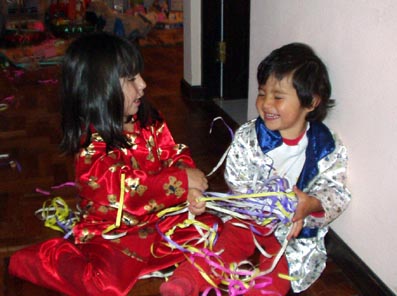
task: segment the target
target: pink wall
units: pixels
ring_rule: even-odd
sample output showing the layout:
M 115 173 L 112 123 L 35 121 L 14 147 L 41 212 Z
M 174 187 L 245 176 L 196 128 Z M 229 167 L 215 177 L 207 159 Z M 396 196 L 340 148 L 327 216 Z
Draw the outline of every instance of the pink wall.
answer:
M 337 233 L 353 250 L 393 291 L 397 292 L 397 257 L 395 253 L 397 249 L 397 233 L 394 229 L 397 225 L 397 195 L 394 191 L 397 178 L 394 169 L 397 165 L 396 147 L 397 143 L 397 1 L 389 0 L 368 1 L 362 0 L 335 0 L 331 1 L 301 0 L 268 1 L 251 0 L 251 23 L 250 76 L 248 118 L 257 117 L 254 103 L 257 90 L 255 72 L 259 61 L 273 49 L 287 43 L 298 41 L 310 44 L 327 64 L 333 86 L 333 98 L 338 102 L 327 121 L 328 125 L 337 132 L 348 147 L 350 159 L 349 166 L 349 186 L 354 196 L 348 210 L 331 226 Z

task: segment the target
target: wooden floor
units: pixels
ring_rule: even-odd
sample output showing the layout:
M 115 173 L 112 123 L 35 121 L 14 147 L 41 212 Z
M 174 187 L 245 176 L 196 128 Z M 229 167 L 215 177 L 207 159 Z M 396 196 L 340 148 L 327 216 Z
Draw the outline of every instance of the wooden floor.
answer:
M 0 100 L 12 96 L 8 109 L 0 112 L 0 202 L 0 254 L 1 290 L 4 295 L 17 295 L 52 296 L 61 294 L 32 285 L 7 274 L 7 260 L 14 250 L 61 234 L 45 227 L 34 215 L 34 211 L 40 208 L 48 197 L 36 191 L 37 187 L 48 191 L 51 186 L 58 185 L 73 180 L 73 169 L 71 159 L 60 155 L 57 147 L 60 138 L 59 125 L 59 106 L 57 94 L 58 84 L 51 83 L 57 78 L 60 70 L 56 67 L 26 69 L 20 78 L 16 73 L 4 68 L 0 75 Z M 148 47 L 142 48 L 145 60 L 145 71 L 143 75 L 148 85 L 146 92 L 147 96 L 155 106 L 159 108 L 168 122 L 176 141 L 190 146 L 193 157 L 201 169 L 208 173 L 216 164 L 230 142 L 229 132 L 220 122 L 216 122 L 213 132 L 209 135 L 209 130 L 212 119 L 218 116 L 223 116 L 228 124 L 234 129 L 238 126 L 212 102 L 183 100 L 179 86 L 183 75 L 182 45 L 163 47 Z M 319 280 L 309 290 L 299 295 L 312 296 L 345 296 L 361 295 L 335 263 L 330 258 L 327 268 Z M 159 295 L 158 290 L 162 280 L 156 279 L 139 280 L 129 295 L 148 296 Z M 226 191 L 221 172 L 210 178 L 210 191 Z M 70 187 L 52 191 L 52 195 L 61 195 L 68 203 L 73 204 L 75 200 L 75 191 Z

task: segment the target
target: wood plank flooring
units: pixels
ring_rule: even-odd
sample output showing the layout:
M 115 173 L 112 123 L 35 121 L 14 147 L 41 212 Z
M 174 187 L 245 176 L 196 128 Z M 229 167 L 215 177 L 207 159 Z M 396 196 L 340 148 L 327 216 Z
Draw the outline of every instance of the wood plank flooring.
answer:
M 0 112 L 0 268 L 1 277 L 0 286 L 3 295 L 14 296 L 20 295 L 47 296 L 55 296 L 60 294 L 34 285 L 7 274 L 7 259 L 15 250 L 60 234 L 45 227 L 34 215 L 34 211 L 41 207 L 47 196 L 36 192 L 37 187 L 47 191 L 52 186 L 73 180 L 72 158 L 59 155 L 58 146 L 60 137 L 59 116 L 58 84 L 49 83 L 58 78 L 59 68 L 53 67 L 27 69 L 20 78 L 11 69 L 2 69 L 0 76 L 0 100 L 10 96 L 14 96 L 7 110 Z M 237 126 L 222 110 L 210 101 L 190 101 L 182 98 L 180 90 L 180 82 L 183 76 L 183 46 L 178 46 L 148 47 L 141 48 L 146 62 L 143 75 L 148 85 L 146 92 L 147 96 L 155 106 L 159 108 L 168 123 L 176 141 L 190 146 L 193 157 L 204 172 L 209 172 L 216 164 L 230 142 L 230 134 L 220 122 L 215 124 L 212 134 L 208 134 L 212 119 L 221 115 L 234 130 Z M 330 259 L 323 275 L 311 288 L 300 295 L 307 296 L 351 296 L 360 294 L 340 268 Z M 155 279 L 146 279 L 138 282 L 129 295 L 148 296 L 159 296 L 159 286 L 163 280 Z M 223 181 L 222 170 L 210 178 L 210 191 L 225 191 L 226 187 Z M 76 193 L 73 189 L 66 187 L 52 192 L 53 195 L 61 195 L 70 204 L 74 203 Z

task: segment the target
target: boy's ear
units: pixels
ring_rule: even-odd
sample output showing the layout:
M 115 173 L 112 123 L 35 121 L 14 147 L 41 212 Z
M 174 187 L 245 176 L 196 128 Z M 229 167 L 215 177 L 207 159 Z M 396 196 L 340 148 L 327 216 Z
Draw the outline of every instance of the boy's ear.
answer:
M 313 95 L 313 99 L 310 107 L 309 108 L 310 112 L 312 111 L 320 104 L 321 100 L 320 96 L 316 95 Z

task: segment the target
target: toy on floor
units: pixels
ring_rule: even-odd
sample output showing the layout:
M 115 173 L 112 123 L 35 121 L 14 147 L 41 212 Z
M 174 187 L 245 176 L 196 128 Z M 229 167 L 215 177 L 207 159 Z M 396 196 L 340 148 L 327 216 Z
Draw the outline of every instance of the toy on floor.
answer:
M 148 34 L 155 24 L 157 20 L 157 16 L 154 12 L 150 12 L 144 15 L 140 13 L 136 15 L 122 14 L 115 11 L 108 6 L 104 1 L 98 0 L 91 2 L 88 6 L 86 12 L 86 16 L 91 22 L 95 22 L 99 29 L 108 32 L 116 33 L 118 35 L 127 37 L 130 39 L 144 38 Z

